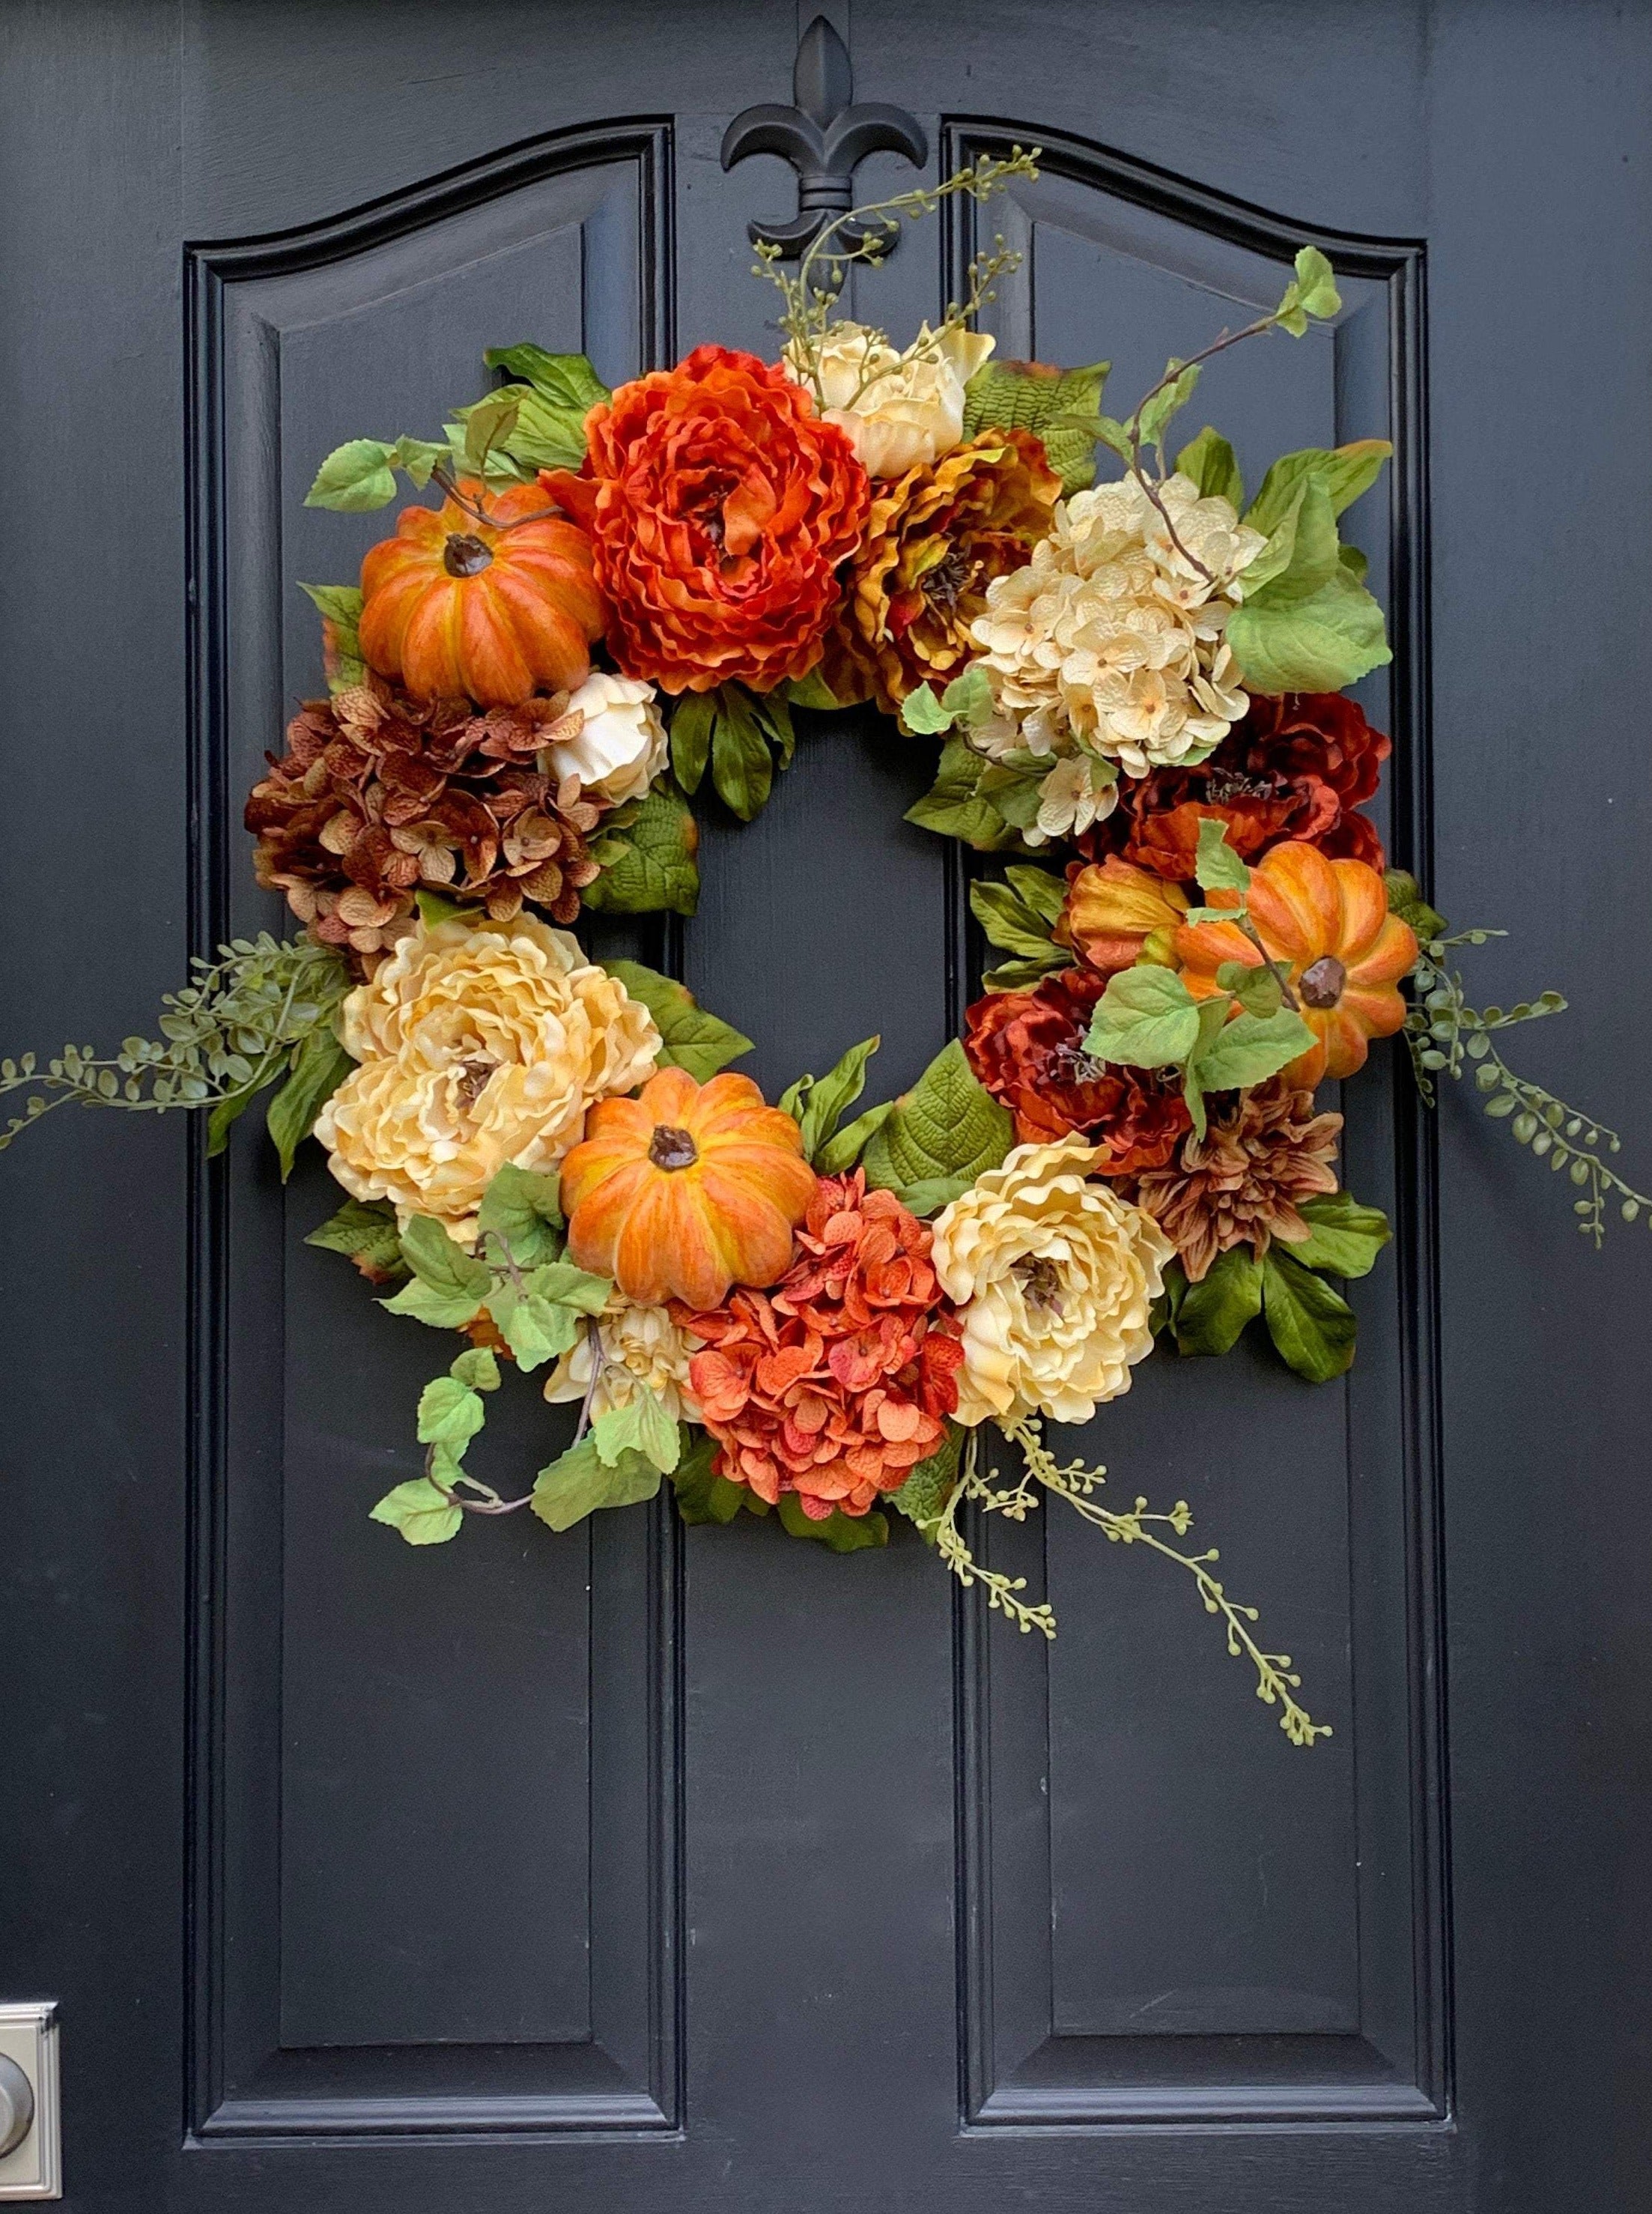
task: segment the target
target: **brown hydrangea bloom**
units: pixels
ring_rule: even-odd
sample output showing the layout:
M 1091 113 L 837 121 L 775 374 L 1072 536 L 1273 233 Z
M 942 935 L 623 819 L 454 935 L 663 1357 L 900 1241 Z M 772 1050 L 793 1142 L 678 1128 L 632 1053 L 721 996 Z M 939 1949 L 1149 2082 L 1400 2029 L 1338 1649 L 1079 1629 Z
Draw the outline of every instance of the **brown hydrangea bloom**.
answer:
M 559 923 L 572 923 L 580 908 L 579 891 L 600 872 L 584 841 L 603 810 L 581 795 L 578 780 L 554 780 L 540 768 L 540 748 L 566 731 L 566 696 L 530 700 L 520 707 L 478 713 L 465 701 L 414 702 L 375 676 L 364 684 L 303 706 L 287 728 L 288 749 L 248 796 L 245 826 L 256 835 L 255 872 L 260 884 L 285 890 L 290 907 L 319 940 L 370 954 L 396 938 L 421 886 L 476 902 L 493 920 L 511 920 L 529 900 Z
M 1190 1135 L 1169 1165 L 1144 1172 L 1127 1188 L 1137 1204 L 1154 1218 L 1176 1248 L 1190 1281 L 1201 1281 L 1221 1252 L 1246 1244 L 1259 1260 L 1274 1238 L 1293 1244 L 1307 1238 L 1311 1226 L 1298 1211 L 1299 1202 L 1337 1190 L 1337 1177 L 1331 1165 L 1343 1118 L 1339 1114 L 1314 1114 L 1312 1092 L 1276 1078 L 1234 1098 L 1224 1110 L 1211 1112 L 1206 1138 Z
M 821 673 L 833 694 L 844 701 L 874 697 L 884 713 L 894 713 L 906 695 L 925 682 L 943 689 L 979 650 L 970 642 L 970 626 L 987 609 L 987 588 L 994 578 L 1022 567 L 1049 527 L 1062 487 L 1036 436 L 1017 430 L 992 430 L 955 449 L 933 464 L 919 465 L 876 492 L 863 538 L 850 566 L 835 626 L 829 635 Z
M 1230 845 L 1250 864 L 1286 840 L 1314 845 L 1329 858 L 1360 859 L 1380 872 L 1386 864 L 1375 825 L 1357 809 L 1377 792 L 1381 764 L 1391 750 L 1389 738 L 1369 724 L 1357 703 L 1340 694 L 1289 694 L 1252 696 L 1246 713 L 1208 760 L 1194 768 L 1159 768 L 1140 780 L 1121 783 L 1117 808 L 1074 841 L 1095 861 L 1114 854 L 1171 881 L 1193 882 L 1201 819 L 1224 820 Z

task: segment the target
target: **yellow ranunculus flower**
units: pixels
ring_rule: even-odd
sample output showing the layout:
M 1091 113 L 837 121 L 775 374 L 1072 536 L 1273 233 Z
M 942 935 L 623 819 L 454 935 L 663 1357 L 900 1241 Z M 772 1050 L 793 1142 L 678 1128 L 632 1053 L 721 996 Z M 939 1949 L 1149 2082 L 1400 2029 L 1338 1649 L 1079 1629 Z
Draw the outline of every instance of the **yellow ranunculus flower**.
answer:
M 640 1390 L 658 1398 L 673 1421 L 701 1421 L 701 1404 L 692 1391 L 688 1364 L 703 1341 L 681 1328 L 665 1306 L 633 1302 L 616 1290 L 596 1320 L 603 1364 L 591 1391 L 592 1353 L 588 1332 L 583 1330 L 575 1346 L 558 1361 L 543 1386 L 543 1398 L 554 1404 L 584 1399 L 589 1389 L 592 1417 L 629 1404 Z
M 942 1287 L 962 1311 L 964 1356 L 958 1417 L 966 1426 L 990 1418 L 1008 1424 L 1038 1413 L 1066 1424 L 1089 1421 L 1098 1405 L 1129 1388 L 1129 1368 L 1153 1348 L 1149 1312 L 1174 1249 L 1151 1218 L 1088 1174 L 1103 1153 L 1076 1136 L 1055 1145 L 1021 1145 L 942 1212 L 934 1223 L 933 1259 Z
M 507 923 L 451 921 L 413 931 L 343 1005 L 340 1036 L 361 1065 L 329 1099 L 315 1127 L 336 1178 L 358 1199 L 391 1199 L 401 1218 L 418 1213 L 443 1220 L 456 1239 L 474 1237 L 475 1211 L 493 1177 L 507 1161 L 535 1172 L 554 1168 L 581 1136 L 587 1107 L 597 1098 L 629 1091 L 651 1074 L 662 1042 L 650 1013 L 603 969 L 590 964 L 572 936 L 524 915 Z

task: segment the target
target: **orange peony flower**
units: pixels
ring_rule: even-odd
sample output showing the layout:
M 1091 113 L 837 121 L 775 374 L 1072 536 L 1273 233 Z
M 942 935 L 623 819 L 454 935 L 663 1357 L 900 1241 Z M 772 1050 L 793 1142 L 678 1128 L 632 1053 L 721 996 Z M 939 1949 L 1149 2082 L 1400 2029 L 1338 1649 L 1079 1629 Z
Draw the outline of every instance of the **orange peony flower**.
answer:
M 580 1268 L 612 1277 L 629 1300 L 655 1306 L 673 1296 L 710 1307 L 723 1300 L 733 1283 L 773 1284 L 792 1260 L 792 1233 L 816 1190 L 817 1177 L 801 1155 L 801 1131 L 793 1117 L 766 1104 L 756 1083 L 743 1075 L 725 1072 L 701 1086 L 682 1068 L 669 1067 L 652 1077 L 636 1098 L 608 1098 L 587 1116 L 584 1136 L 561 1164 L 561 1196 L 568 1218 L 568 1255 Z
M 1342 1079 L 1364 1065 L 1372 1037 L 1387 1037 L 1402 1028 L 1406 1011 L 1398 984 L 1416 962 L 1417 941 L 1409 925 L 1390 913 L 1384 878 L 1356 859 L 1329 859 L 1314 847 L 1294 841 L 1276 847 L 1252 872 L 1248 898 L 1250 916 L 1267 955 L 1283 967 L 1316 1043 L 1282 1072 L 1283 1081 L 1311 1089 L 1327 1075 Z M 1184 925 L 1176 933 L 1175 950 L 1188 989 L 1197 999 L 1221 992 L 1215 972 L 1227 961 L 1259 967 L 1264 955 L 1235 924 Z M 1211 906 L 1231 905 L 1234 896 L 1216 890 L 1208 896 Z
M 818 418 L 811 396 L 779 366 L 767 366 L 749 354 L 707 344 L 669 371 L 657 371 L 625 385 L 587 417 L 588 458 L 581 473 L 544 471 L 540 480 L 592 536 L 597 576 L 613 611 L 608 641 L 623 672 L 676 693 L 707 691 L 731 680 L 765 692 L 813 667 L 839 595 L 835 568 L 857 547 L 869 508 L 869 480 L 845 433 Z
M 676 1312 L 681 1325 L 707 1342 L 689 1364 L 693 1387 L 719 1448 L 715 1471 L 774 1504 L 783 1493 L 794 1493 L 811 1520 L 823 1520 L 836 1508 L 858 1517 L 868 1511 L 879 1494 L 897 1490 L 914 1468 L 937 1450 L 956 1406 L 962 1347 L 931 1261 L 933 1232 L 886 1190 L 866 1191 L 864 1171 L 820 1180 L 798 1238 L 799 1257 L 772 1294 L 743 1289 L 714 1312 Z
M 1168 953 L 1172 933 L 1181 925 L 1190 902 L 1181 886 L 1112 856 L 1102 863 L 1070 866 L 1066 904 L 1054 933 L 1057 943 L 1073 947 L 1086 966 L 1104 976 L 1134 966 L 1149 937 L 1158 937 Z

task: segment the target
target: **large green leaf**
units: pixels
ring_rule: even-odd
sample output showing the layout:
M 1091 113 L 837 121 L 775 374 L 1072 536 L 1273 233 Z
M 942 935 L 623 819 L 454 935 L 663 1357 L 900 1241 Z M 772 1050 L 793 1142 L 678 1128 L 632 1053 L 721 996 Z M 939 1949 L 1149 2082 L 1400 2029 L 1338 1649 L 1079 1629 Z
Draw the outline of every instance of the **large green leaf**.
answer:
M 1380 1209 L 1361 1205 L 1346 1190 L 1301 1202 L 1297 1210 L 1312 1228 L 1306 1242 L 1292 1242 L 1287 1249 L 1290 1257 L 1305 1267 L 1345 1278 L 1361 1277 L 1367 1274 L 1392 1234 L 1391 1223 Z
M 842 1127 L 822 1145 L 812 1164 L 821 1174 L 841 1174 L 857 1164 L 871 1139 L 894 1111 L 895 1101 L 877 1104 Z
M 462 1509 L 450 1502 L 423 1476 L 396 1486 L 373 1507 L 369 1518 L 394 1528 L 412 1545 L 426 1545 L 444 1542 L 456 1536 L 464 1520 Z
M 869 1185 L 893 1190 L 906 1204 L 908 1191 L 940 1180 L 972 1179 L 1002 1161 L 1014 1142 L 1013 1118 L 987 1092 L 970 1070 L 961 1043 L 954 1038 L 931 1063 L 913 1089 L 895 1101 L 891 1113 L 872 1135 L 862 1157 Z
M 535 1173 L 508 1162 L 496 1172 L 484 1196 L 477 1216 L 483 1257 L 498 1258 L 498 1247 L 487 1233 L 504 1238 L 517 1267 L 526 1268 L 559 1258 L 562 1249 L 564 1221 L 560 1202 L 560 1180 L 554 1173 Z
M 612 1465 L 603 1462 L 593 1437 L 590 1434 L 539 1472 L 531 1495 L 530 1510 L 554 1531 L 564 1531 L 595 1511 L 633 1504 L 652 1498 L 659 1491 L 661 1471 L 639 1452 L 624 1451 Z
M 1307 477 L 1299 486 L 1289 507 L 1258 555 L 1243 574 L 1244 603 L 1273 609 L 1294 606 L 1318 593 L 1337 574 L 1339 552 L 1336 521 L 1329 497 L 1318 480 Z
M 448 1375 L 435 1379 L 425 1386 L 419 1403 L 417 1435 L 420 1443 L 444 1446 L 456 1455 L 462 1454 L 471 1439 L 483 1428 L 486 1414 L 479 1393 L 458 1378 Z
M 1263 1301 L 1263 1270 L 1249 1248 L 1242 1245 L 1219 1254 L 1201 1281 L 1189 1285 L 1178 1306 L 1175 1325 L 1178 1350 L 1190 1355 L 1223 1355 L 1230 1350 L 1249 1322 L 1261 1311 Z
M 1313 1033 L 1300 1014 L 1283 1007 L 1265 1017 L 1242 1012 L 1217 1031 L 1210 1043 L 1197 1054 L 1197 1081 L 1205 1092 L 1245 1089 L 1264 1081 L 1314 1044 Z
M 434 1219 L 414 1216 L 401 1232 L 401 1245 L 403 1257 L 414 1273 L 414 1281 L 382 1304 L 390 1312 L 408 1315 L 434 1327 L 456 1329 L 473 1318 L 487 1300 L 493 1281 L 489 1269 L 449 1236 L 444 1226 Z
M 854 1518 L 836 1508 L 826 1518 L 817 1520 L 806 1515 L 795 1493 L 782 1493 L 778 1502 L 780 1520 L 789 1535 L 821 1542 L 840 1555 L 887 1545 L 889 1527 L 885 1515 L 875 1510 Z
M 700 883 L 697 859 L 700 840 L 698 826 L 683 795 L 672 784 L 657 782 L 626 828 L 601 833 L 591 847 L 593 857 L 602 864 L 602 873 L 581 893 L 584 904 L 596 912 L 628 914 L 670 911 L 691 917 L 696 912 Z
M 342 511 L 367 511 L 384 506 L 395 498 L 396 486 L 390 459 L 395 449 L 383 441 L 362 438 L 348 441 L 333 450 L 322 462 L 303 504 Z
M 590 1432 L 599 1456 L 606 1465 L 615 1466 L 626 1453 L 640 1453 L 664 1475 L 673 1473 L 681 1453 L 681 1429 L 655 1392 L 639 1389 L 621 1405 L 611 1407 L 596 1419 Z
M 604 964 L 631 997 L 646 1006 L 664 1041 L 660 1065 L 682 1067 L 702 1084 L 733 1060 L 751 1050 L 753 1041 L 701 1008 L 684 985 L 638 963 L 616 959 Z
M 745 1487 L 713 1472 L 713 1464 L 719 1450 L 718 1441 L 701 1428 L 685 1430 L 678 1460 L 671 1477 L 678 1513 L 685 1525 L 726 1525 L 738 1514 L 750 1495 Z
M 952 738 L 943 748 L 933 789 L 906 811 L 905 820 L 945 835 L 954 836 L 980 851 L 1017 849 L 1023 844 L 1018 829 L 1009 823 L 991 792 L 982 793 L 982 780 L 994 765 L 963 739 Z
M 1243 505 L 1243 480 L 1230 442 L 1208 425 L 1176 456 L 1175 469 L 1194 483 L 1202 497 L 1219 496 L 1227 499 L 1237 512 Z
M 1352 442 L 1335 450 L 1302 450 L 1282 456 L 1272 464 L 1243 521 L 1268 536 L 1279 526 L 1301 486 L 1310 479 L 1319 483 L 1328 496 L 1334 517 L 1339 516 L 1374 483 L 1393 450 L 1387 441 L 1371 439 Z
M 266 1127 L 278 1153 L 284 1183 L 291 1174 L 298 1145 L 310 1134 L 321 1108 L 358 1064 L 339 1041 L 329 1017 L 316 1027 L 299 1049 L 291 1074 L 270 1101 L 266 1111 Z
M 1200 1011 L 1178 973 L 1149 963 L 1119 972 L 1111 978 L 1092 1016 L 1085 1049 L 1097 1059 L 1125 1065 L 1155 1067 L 1185 1062 L 1199 1040 Z
M 988 428 L 1019 428 L 1040 437 L 1051 465 L 1068 494 L 1089 486 L 1094 478 L 1094 437 L 1082 425 L 1098 412 L 1111 364 L 1104 362 L 1065 370 L 1039 362 L 988 361 L 965 387 L 964 435 L 969 440 Z
M 877 1035 L 850 1048 L 823 1078 L 804 1077 L 779 1102 L 785 1110 L 794 1114 L 800 1124 L 805 1157 L 818 1166 L 821 1152 L 837 1132 L 842 1116 L 864 1091 L 867 1062 L 882 1042 Z
M 1263 1309 L 1266 1324 L 1276 1350 L 1290 1367 L 1309 1382 L 1322 1384 L 1345 1372 L 1354 1359 L 1357 1322 L 1351 1308 L 1321 1277 L 1290 1257 L 1276 1244 L 1263 1261 Z
M 391 1283 L 410 1273 L 401 1251 L 395 1210 L 387 1201 L 364 1203 L 352 1197 L 326 1221 L 307 1235 L 303 1242 L 319 1249 L 340 1252 L 350 1257 L 370 1283 Z
M 672 768 L 682 792 L 691 795 L 698 791 L 709 760 L 712 739 L 717 719 L 717 703 L 714 694 L 689 693 L 682 696 L 671 715 L 670 729 Z
M 1070 950 L 1054 943 L 1052 933 L 1062 914 L 1066 889 L 1064 880 L 1042 870 L 1025 866 L 1007 871 L 1008 883 L 977 879 L 970 885 L 970 908 L 991 945 L 1017 957 L 1019 963 L 1045 972 L 1072 965 L 1074 957 Z
M 1391 659 L 1380 606 L 1340 563 L 1330 578 L 1309 597 L 1283 604 L 1270 602 L 1267 587 L 1255 602 L 1246 601 L 1230 616 L 1226 633 L 1247 689 L 1265 693 L 1340 690 Z
M 949 1422 L 940 1446 L 929 1458 L 915 1465 L 902 1485 L 891 1496 L 891 1503 L 917 1526 L 927 1544 L 934 1543 L 934 1531 L 958 1484 L 962 1450 L 967 1433 L 956 1422 Z

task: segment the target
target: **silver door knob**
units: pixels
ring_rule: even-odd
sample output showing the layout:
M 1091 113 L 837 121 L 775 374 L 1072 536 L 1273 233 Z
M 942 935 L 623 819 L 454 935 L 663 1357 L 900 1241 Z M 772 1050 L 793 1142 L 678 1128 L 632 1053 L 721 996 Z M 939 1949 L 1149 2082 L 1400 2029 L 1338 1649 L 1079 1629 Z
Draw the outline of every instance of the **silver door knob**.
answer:
M 0 2053 L 0 2157 L 15 2150 L 28 2136 L 34 2117 L 34 2095 L 28 2077 L 11 2058 Z

